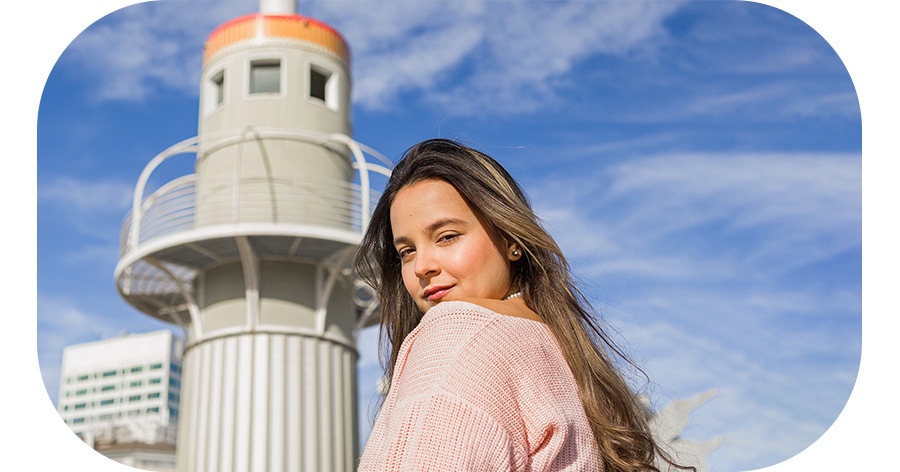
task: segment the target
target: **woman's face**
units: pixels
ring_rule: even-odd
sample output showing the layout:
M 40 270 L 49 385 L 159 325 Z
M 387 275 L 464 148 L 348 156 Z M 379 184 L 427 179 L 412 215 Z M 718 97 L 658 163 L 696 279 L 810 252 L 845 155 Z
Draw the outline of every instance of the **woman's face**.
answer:
M 500 299 L 512 292 L 511 257 L 507 244 L 489 232 L 455 188 L 445 181 L 432 179 L 418 182 L 400 189 L 396 195 L 390 210 L 390 220 L 394 238 L 394 245 L 401 259 L 402 278 L 406 289 L 422 312 L 442 301 L 473 299 L 477 298 Z

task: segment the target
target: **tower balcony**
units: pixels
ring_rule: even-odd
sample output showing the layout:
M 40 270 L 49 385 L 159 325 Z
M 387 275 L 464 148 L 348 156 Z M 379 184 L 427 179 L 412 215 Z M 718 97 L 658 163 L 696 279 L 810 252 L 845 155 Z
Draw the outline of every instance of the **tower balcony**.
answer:
M 192 317 L 194 278 L 201 272 L 214 266 L 247 259 L 250 253 L 254 259 L 283 260 L 321 264 L 330 271 L 349 277 L 349 261 L 365 230 L 379 192 L 372 188 L 373 180 L 382 184 L 390 173 L 390 164 L 383 156 L 342 134 L 323 134 L 304 131 L 272 129 L 248 129 L 240 132 L 220 134 L 204 143 L 204 149 L 250 146 L 265 147 L 267 142 L 292 141 L 315 145 L 332 152 L 350 156 L 354 175 L 351 181 L 311 178 L 307 176 L 244 176 L 237 167 L 233 175 L 198 179 L 197 174 L 181 175 L 145 195 L 149 178 L 163 162 L 176 156 L 192 155 L 197 157 L 200 148 L 197 137 L 180 142 L 159 154 L 144 168 L 136 184 L 132 206 L 122 225 L 120 256 L 115 272 L 116 288 L 127 302 L 144 313 L 183 327 L 188 325 Z M 362 310 L 372 299 L 361 285 L 359 299 L 354 301 Z

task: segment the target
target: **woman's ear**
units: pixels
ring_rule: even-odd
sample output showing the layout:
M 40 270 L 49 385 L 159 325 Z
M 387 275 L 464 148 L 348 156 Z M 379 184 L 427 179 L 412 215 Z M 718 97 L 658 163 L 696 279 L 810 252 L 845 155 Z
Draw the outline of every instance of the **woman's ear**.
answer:
M 508 257 L 511 261 L 518 261 L 522 256 L 522 252 L 516 244 L 509 244 Z

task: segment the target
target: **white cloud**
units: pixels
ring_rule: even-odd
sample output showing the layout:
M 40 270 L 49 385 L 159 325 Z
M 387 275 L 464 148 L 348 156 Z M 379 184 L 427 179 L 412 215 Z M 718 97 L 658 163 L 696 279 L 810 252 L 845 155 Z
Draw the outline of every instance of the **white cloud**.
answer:
M 80 217 L 90 214 L 115 215 L 121 215 L 131 206 L 134 189 L 133 184 L 115 180 L 102 180 L 92 181 L 82 180 L 69 176 L 61 176 L 43 179 L 38 187 L 38 201 L 44 204 L 63 207 L 77 213 L 76 217 Z
M 74 269 L 83 274 L 91 274 L 101 273 L 104 275 L 109 276 L 118 261 L 120 254 L 120 248 L 119 241 L 112 241 L 113 238 L 106 238 L 112 240 L 108 245 L 88 245 L 78 246 L 77 249 L 73 248 L 63 254 L 58 256 L 58 261 L 57 269 L 61 271 L 68 269 Z
M 401 96 L 408 93 L 457 115 L 503 115 L 556 108 L 560 91 L 587 79 L 572 74 L 573 67 L 600 55 L 647 62 L 676 61 L 677 67 L 749 77 L 805 70 L 826 63 L 828 50 L 800 34 L 784 38 L 778 27 L 788 20 L 774 16 L 747 27 L 736 13 L 727 19 L 733 24 L 725 38 L 711 38 L 704 23 L 692 24 L 694 47 L 679 53 L 680 60 L 657 58 L 662 48 L 671 46 L 664 22 L 687 2 L 588 2 L 394 1 L 373 2 L 359 1 L 299 2 L 299 12 L 332 24 L 347 40 L 351 48 L 355 105 L 369 109 L 388 109 L 399 105 Z M 149 100 L 163 89 L 176 90 L 192 97 L 197 94 L 203 41 L 214 28 L 229 19 L 258 10 L 258 1 L 223 2 L 166 0 L 129 6 L 83 32 L 63 57 L 89 79 L 90 94 L 100 100 Z M 727 113 L 779 113 L 785 116 L 853 116 L 859 112 L 854 96 L 831 94 L 825 84 L 815 99 L 809 99 L 810 84 L 801 80 L 784 80 L 777 86 L 753 86 L 716 90 L 714 82 L 702 88 L 702 96 L 696 95 L 697 84 L 664 82 L 646 69 L 656 82 L 643 85 L 649 91 L 667 86 L 667 93 L 638 110 L 615 110 L 618 121 L 662 122 Z M 740 61 L 724 51 L 723 40 L 742 55 Z M 778 48 L 759 47 L 778 42 Z
M 84 311 L 72 301 L 38 294 L 37 313 L 38 328 L 37 333 L 38 356 L 40 368 L 48 393 L 55 405 L 57 399 L 63 350 L 67 345 L 98 340 L 115 334 L 109 327 L 108 320 L 97 314 Z
M 355 103 L 366 108 L 383 108 L 395 104 L 398 95 L 405 92 L 418 92 L 461 113 L 474 113 L 475 103 L 492 103 L 501 111 L 529 111 L 553 98 L 552 79 L 563 77 L 577 62 L 595 54 L 624 54 L 644 47 L 661 34 L 661 22 L 683 2 L 423 2 L 387 1 L 383 2 L 339 1 L 335 2 L 301 2 L 299 12 L 329 22 L 347 38 L 353 55 Z M 74 41 L 65 57 L 70 63 L 78 65 L 95 86 L 91 93 L 99 100 L 148 100 L 161 87 L 179 90 L 188 95 L 196 95 L 203 41 L 216 26 L 229 19 L 258 10 L 257 2 L 166 1 L 139 4 L 124 8 L 88 29 Z
M 436 10 L 435 3 L 417 4 L 414 13 L 405 12 L 391 16 L 390 24 L 397 25 L 396 36 L 386 39 L 380 31 L 371 38 L 348 27 L 348 36 L 362 62 L 355 69 L 357 102 L 363 107 L 384 108 L 398 91 L 405 90 L 420 91 L 427 100 L 447 107 L 450 112 L 461 114 L 483 113 L 486 105 L 499 114 L 532 110 L 554 99 L 553 81 L 563 78 L 577 62 L 597 54 L 625 54 L 637 49 L 645 48 L 662 34 L 662 20 L 679 7 L 681 2 L 487 2 L 482 4 L 465 2 L 468 8 Z M 384 23 L 378 21 L 371 23 L 382 28 Z
M 198 86 L 203 44 L 208 34 L 219 24 L 233 17 L 256 11 L 259 2 L 177 1 L 166 0 L 155 2 L 144 2 L 113 12 L 97 24 L 91 26 L 74 41 L 64 56 L 70 63 L 78 65 L 93 84 L 90 94 L 99 100 L 145 100 L 154 96 L 161 86 L 181 91 L 189 95 L 196 95 Z
M 614 271 L 680 278 L 693 274 L 737 272 L 753 264 L 754 271 L 764 267 L 772 274 L 825 259 L 857 246 L 861 241 L 861 161 L 858 155 L 710 155 L 692 154 L 630 159 L 606 168 L 586 162 L 579 175 L 547 178 L 541 185 L 560 190 L 541 196 L 539 212 L 560 235 L 560 242 L 576 260 L 596 260 L 596 269 L 584 268 L 592 273 Z
M 131 206 L 133 195 L 133 184 L 115 180 L 83 180 L 68 176 L 55 176 L 45 178 L 39 182 L 37 196 L 39 216 L 42 224 L 47 232 L 75 232 L 69 236 L 82 235 L 106 242 L 105 247 L 95 248 L 83 248 L 77 257 L 84 257 L 89 253 L 96 254 L 112 250 L 113 254 L 118 250 L 109 245 L 118 244 L 121 220 Z
M 693 424 L 684 432 L 687 438 L 704 441 L 725 433 L 727 442 L 713 454 L 714 462 L 747 469 L 768 466 L 759 459 L 787 459 L 815 441 L 839 414 L 855 380 L 860 351 L 861 295 L 858 274 L 842 251 L 859 250 L 861 242 L 861 158 L 857 155 L 686 154 L 635 158 L 611 163 L 587 159 L 570 164 L 580 172 L 542 177 L 537 209 L 587 285 L 586 291 L 626 349 L 651 377 L 650 393 L 656 406 L 714 388 L 721 394 L 692 414 Z M 823 289 L 826 273 L 797 278 L 796 269 L 836 258 L 850 267 L 834 288 Z
M 664 319 L 671 312 L 655 313 L 654 322 L 624 326 L 623 334 L 632 344 L 655 384 L 650 390 L 657 407 L 677 397 L 685 397 L 711 389 L 719 390 L 719 396 L 692 414 L 692 426 L 683 432 L 686 438 L 702 441 L 724 434 L 728 442 L 716 453 L 728 458 L 722 461 L 744 471 L 772 464 L 760 462 L 760 458 L 781 460 L 799 452 L 818 438 L 839 414 L 852 386 L 856 365 L 819 358 L 822 352 L 834 347 L 841 334 L 808 327 L 812 334 L 800 329 L 788 331 L 767 325 L 729 298 L 730 294 L 720 294 L 713 304 L 739 307 L 729 312 L 693 313 L 694 318 L 709 317 L 707 324 L 700 321 L 688 325 L 679 322 L 684 316 L 671 320 Z M 696 297 L 688 295 L 678 300 L 676 293 L 664 293 L 676 304 Z M 859 339 L 844 348 L 859 353 Z M 853 359 L 853 352 L 841 352 L 830 356 Z M 640 306 L 629 306 L 647 316 Z M 702 295 L 713 298 L 718 294 L 711 292 Z

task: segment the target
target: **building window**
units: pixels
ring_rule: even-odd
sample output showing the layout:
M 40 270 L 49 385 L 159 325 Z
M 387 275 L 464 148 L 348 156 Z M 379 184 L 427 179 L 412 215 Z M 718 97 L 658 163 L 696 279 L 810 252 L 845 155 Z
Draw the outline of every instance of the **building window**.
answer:
M 110 405 L 115 403 L 115 400 L 113 399 L 105 399 L 100 401 L 100 406 L 105 406 Z
M 160 397 L 160 393 L 158 392 L 152 392 L 154 393 L 149 393 L 147 396 L 148 399 L 155 399 Z
M 213 86 L 213 91 L 215 99 L 215 106 L 221 105 L 224 101 L 225 94 L 224 73 L 224 69 L 211 77 L 211 82 Z
M 106 371 L 102 373 L 102 377 L 106 378 L 107 377 L 115 376 L 117 375 L 117 371 L 116 370 L 112 370 L 110 371 Z
M 86 405 L 85 403 L 78 403 L 80 404 L 75 404 L 74 407 L 75 410 L 83 409 L 87 406 Z
M 115 390 L 115 385 L 106 385 L 101 388 L 102 393 L 103 392 Z
M 129 396 L 128 400 L 129 402 L 133 402 L 140 401 L 141 399 L 141 395 L 131 395 L 133 396 Z
M 87 389 L 80 389 L 75 392 L 76 397 L 77 396 L 79 396 L 87 394 Z
M 323 103 L 328 107 L 337 110 L 337 80 L 335 80 L 335 74 L 323 67 L 315 65 L 310 65 L 309 84 L 309 98 L 315 101 L 319 101 Z
M 280 84 L 281 74 L 280 60 L 276 59 L 261 60 L 251 61 L 250 66 L 249 89 L 249 93 L 253 94 L 274 93 L 276 94 L 281 92 Z
M 130 382 L 130 387 L 134 388 L 135 387 L 139 387 L 142 385 L 142 381 L 141 380 L 138 380 Z
M 130 371 L 132 374 L 137 373 L 139 373 L 143 371 L 143 366 L 135 366 L 137 367 L 132 367 Z
M 113 414 L 109 413 L 111 414 L 106 414 L 100 415 L 98 419 L 102 421 L 108 421 L 113 419 Z
M 158 413 L 159 411 L 159 407 L 151 407 L 153 408 L 148 408 L 146 411 L 146 413 Z
M 85 418 L 81 417 L 80 418 L 76 418 L 72 420 L 73 424 L 79 424 L 84 422 Z
M 324 102 L 326 101 L 326 87 L 328 82 L 329 76 L 322 71 L 316 68 L 311 68 L 310 73 L 310 97 L 318 99 Z
M 151 378 L 153 379 L 149 379 L 148 383 L 152 385 L 159 384 L 161 383 L 161 379 L 159 378 Z
M 156 363 L 158 364 L 153 364 L 150 366 L 150 370 L 157 370 L 162 368 L 162 363 Z
M 79 382 L 86 381 L 89 379 L 89 375 L 80 375 L 82 376 L 78 376 L 77 381 Z

